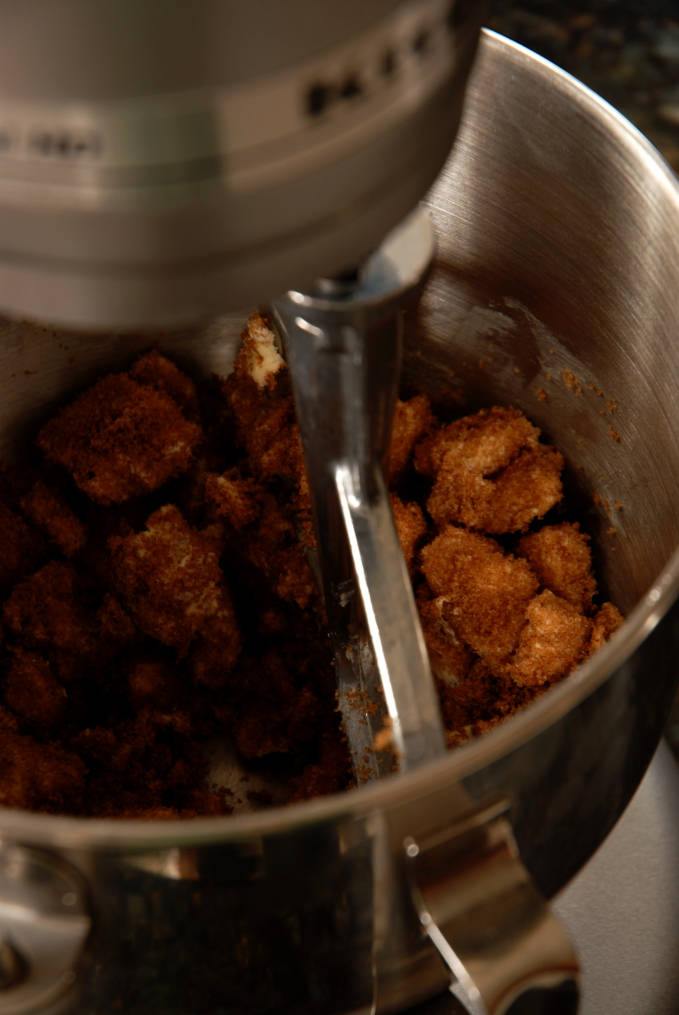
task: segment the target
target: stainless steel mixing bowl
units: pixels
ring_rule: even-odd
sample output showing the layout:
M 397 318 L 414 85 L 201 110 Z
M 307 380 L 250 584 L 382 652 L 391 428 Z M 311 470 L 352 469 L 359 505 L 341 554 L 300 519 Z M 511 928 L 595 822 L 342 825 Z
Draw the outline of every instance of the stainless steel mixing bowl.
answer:
M 336 797 L 254 815 L 183 822 L 92 821 L 0 812 L 0 924 L 43 963 L 42 995 L 28 978 L 23 994 L 0 991 L 0 1013 L 34 1010 L 38 996 L 45 1011 L 61 991 L 75 1012 L 190 1015 L 238 1012 L 336 1013 L 398 1010 L 445 989 L 449 974 L 419 925 L 411 890 L 420 875 L 409 870 L 405 844 L 432 842 L 449 855 L 449 883 L 459 876 L 463 810 L 484 810 L 474 827 L 489 828 L 505 801 L 523 863 L 546 898 L 556 892 L 592 854 L 629 801 L 661 734 L 678 673 L 679 615 L 672 607 L 679 588 L 679 513 L 675 504 L 679 466 L 679 414 L 674 390 L 679 370 L 679 187 L 664 163 L 637 132 L 602 101 L 552 66 L 497 36 L 486 34 L 471 83 L 461 136 L 443 175 L 427 201 L 441 238 L 438 262 L 416 320 L 411 320 L 406 382 L 458 410 L 500 401 L 520 405 L 568 457 L 571 494 L 582 499 L 587 527 L 595 539 L 603 588 L 628 615 L 622 630 L 580 670 L 496 730 L 413 774 Z M 3 444 L 15 449 L 50 406 L 106 368 L 126 363 L 149 338 L 89 339 L 3 322 Z M 167 334 L 159 344 L 179 361 L 226 373 L 243 317 L 221 319 L 199 333 Z M 495 887 L 466 854 L 467 876 L 457 887 L 478 883 L 493 903 Z M 497 910 L 486 927 L 491 938 L 503 920 Z

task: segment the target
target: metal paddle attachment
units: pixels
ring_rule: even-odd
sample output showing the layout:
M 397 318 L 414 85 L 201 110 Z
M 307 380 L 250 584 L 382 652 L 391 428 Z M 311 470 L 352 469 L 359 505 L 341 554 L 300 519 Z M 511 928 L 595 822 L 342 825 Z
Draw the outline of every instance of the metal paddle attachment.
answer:
M 339 699 L 358 782 L 364 782 L 394 770 L 407 771 L 444 753 L 445 741 L 438 702 L 411 586 L 395 527 L 382 466 L 388 449 L 400 374 L 403 307 L 415 298 L 434 255 L 433 229 L 426 215 L 418 210 L 391 235 L 355 276 L 320 282 L 313 293 L 288 292 L 273 305 L 274 317 L 282 335 L 291 372 L 313 506 L 321 576 L 338 677 Z

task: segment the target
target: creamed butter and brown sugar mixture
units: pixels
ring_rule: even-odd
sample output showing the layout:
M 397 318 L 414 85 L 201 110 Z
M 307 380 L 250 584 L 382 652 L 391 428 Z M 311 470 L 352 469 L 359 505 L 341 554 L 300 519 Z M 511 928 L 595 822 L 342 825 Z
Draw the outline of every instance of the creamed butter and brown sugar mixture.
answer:
M 0 472 L 0 805 L 39 811 L 98 816 L 167 816 L 229 813 L 237 803 L 231 791 L 209 787 L 207 745 L 224 737 L 253 773 L 277 772 L 291 801 L 350 787 L 350 764 L 336 708 L 335 679 L 321 600 L 309 562 L 314 543 L 309 497 L 287 370 L 263 316 L 250 317 L 232 374 L 201 389 L 156 350 L 135 361 L 127 372 L 104 377 L 46 422 L 36 437 L 40 458 L 24 468 L 5 465 Z M 613 604 L 598 602 L 588 537 L 568 515 L 562 489 L 563 458 L 517 408 L 493 407 L 451 422 L 436 419 L 425 394 L 419 394 L 397 405 L 388 471 L 394 516 L 414 588 L 451 747 L 484 731 L 561 679 L 603 643 L 623 620 Z

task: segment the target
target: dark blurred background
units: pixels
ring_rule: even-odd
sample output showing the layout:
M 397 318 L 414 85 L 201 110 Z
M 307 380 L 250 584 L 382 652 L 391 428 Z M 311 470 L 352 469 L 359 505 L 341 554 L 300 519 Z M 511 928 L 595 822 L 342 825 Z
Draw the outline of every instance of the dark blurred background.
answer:
M 490 0 L 490 27 L 539 53 L 577 77 L 610 102 L 634 123 L 659 148 L 675 170 L 679 173 L 679 0 L 517 0 Z
M 675 171 L 679 174 L 679 0 L 517 0 L 490 0 L 491 17 L 487 20 L 490 27 L 550 60 L 582 81 L 607 100 L 636 125 L 662 153 Z M 667 730 L 668 738 L 679 758 L 679 694 Z

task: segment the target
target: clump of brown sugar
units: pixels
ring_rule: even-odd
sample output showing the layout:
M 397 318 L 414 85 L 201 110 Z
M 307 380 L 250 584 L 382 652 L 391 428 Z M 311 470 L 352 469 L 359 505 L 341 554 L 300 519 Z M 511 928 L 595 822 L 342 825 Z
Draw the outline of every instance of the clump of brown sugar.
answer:
M 495 407 L 455 421 L 443 427 L 432 428 L 431 435 L 417 446 L 415 467 L 434 482 L 427 504 L 427 510 L 437 525 L 453 522 L 469 528 L 493 534 L 525 530 L 535 519 L 542 518 L 562 497 L 561 472 L 564 460 L 558 452 L 539 441 L 539 431 L 517 409 Z
M 25 515 L 35 526 L 43 531 L 47 537 L 66 558 L 74 557 L 84 546 L 87 540 L 87 531 L 85 526 L 55 489 L 51 488 L 42 481 L 36 481 L 21 501 L 21 507 Z
M 495 407 L 447 424 L 436 423 L 415 448 L 414 465 L 433 485 L 426 505 L 431 517 L 430 535 L 421 552 L 421 573 L 424 579 L 418 595 L 422 625 L 452 744 L 489 728 L 572 671 L 611 635 L 623 619 L 610 602 L 597 607 L 589 541 L 576 522 L 548 522 L 549 513 L 558 505 L 563 512 L 562 455 L 540 441 L 540 432 L 516 409 Z
M 212 541 L 190 526 L 175 505 L 165 505 L 147 518 L 143 531 L 122 537 L 112 537 L 109 541 L 113 586 L 140 632 L 175 650 L 183 656 L 196 635 L 219 609 L 226 594 L 221 585 L 222 574 L 219 565 L 219 553 Z M 238 642 L 238 633 L 234 626 L 233 637 L 225 642 L 224 651 L 231 663 L 237 653 L 231 642 Z
M 103 505 L 116 504 L 152 491 L 188 468 L 201 436 L 200 426 L 185 417 L 180 406 L 161 387 L 140 383 L 128 374 L 108 375 L 86 391 L 45 425 L 38 436 L 38 445 L 49 460 L 62 466 L 70 472 L 79 488 L 95 501 Z
M 335 711 L 335 681 L 327 642 L 320 630 L 321 605 L 299 535 L 310 530 L 306 485 L 291 397 L 284 377 L 278 388 L 265 380 L 273 359 L 246 342 L 233 379 L 199 393 L 191 380 L 156 350 L 133 363 L 129 371 L 102 378 L 44 424 L 36 442 L 49 463 L 0 473 L 0 528 L 9 548 L 0 571 L 2 630 L 0 725 L 9 732 L 0 751 L 1 802 L 9 806 L 76 814 L 160 817 L 229 812 L 237 801 L 232 791 L 209 788 L 210 743 L 228 738 L 245 765 L 257 765 L 257 773 L 286 769 L 289 796 L 344 788 L 350 781 L 348 758 Z M 279 501 L 284 488 L 294 501 L 294 514 L 284 511 Z M 241 434 L 223 442 L 222 426 Z M 203 400 L 214 416 L 201 418 Z M 270 399 L 258 405 L 263 389 Z
M 277 800 L 297 801 L 352 786 L 351 765 L 336 706 L 336 683 L 321 597 L 314 576 L 314 541 L 309 495 L 290 382 L 275 336 L 262 314 L 249 320 L 232 374 L 200 387 L 157 351 L 150 351 L 125 372 L 104 377 L 45 422 L 36 440 L 45 458 L 35 469 L 0 469 L 0 534 L 7 549 L 0 564 L 1 635 L 0 718 L 0 804 L 56 813 L 157 818 L 229 813 L 238 803 L 235 790 L 215 789 L 208 781 L 211 744 L 227 743 L 247 773 L 275 777 L 283 788 Z M 598 604 L 588 539 L 575 522 L 552 518 L 555 506 L 562 508 L 562 459 L 518 409 L 494 407 L 450 422 L 437 420 L 424 393 L 398 402 L 387 471 L 396 526 L 414 587 L 450 746 L 494 725 L 568 673 L 609 638 L 622 619 L 612 603 Z M 274 799 L 266 789 L 245 789 L 242 798 L 264 805 Z

